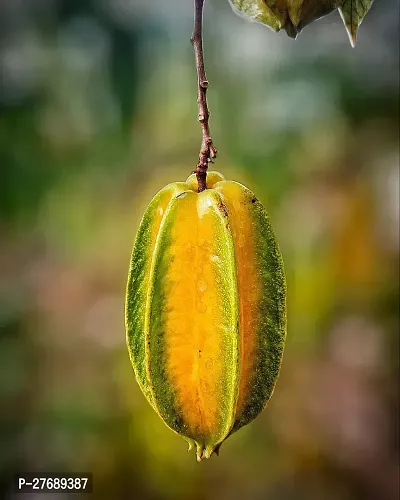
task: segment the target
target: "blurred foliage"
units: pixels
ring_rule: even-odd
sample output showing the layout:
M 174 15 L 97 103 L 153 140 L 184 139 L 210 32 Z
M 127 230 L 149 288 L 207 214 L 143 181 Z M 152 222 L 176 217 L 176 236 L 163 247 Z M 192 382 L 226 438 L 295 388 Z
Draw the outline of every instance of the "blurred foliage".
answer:
M 12 473 L 27 471 L 93 471 L 96 498 L 185 499 L 369 500 L 398 498 L 398 264 L 399 260 L 398 79 L 398 7 L 390 0 L 375 2 L 363 24 L 356 49 L 349 49 L 337 12 L 311 25 L 295 42 L 234 16 L 227 2 L 207 1 L 205 44 L 213 137 L 220 153 L 216 169 L 252 188 L 270 211 L 285 259 L 289 294 L 288 339 L 280 380 L 270 405 L 258 420 L 232 437 L 217 457 L 201 465 L 185 452 L 185 443 L 165 427 L 143 398 L 135 382 L 126 349 L 123 319 L 125 285 L 132 242 L 143 210 L 156 191 L 168 182 L 185 179 L 194 167 L 200 143 L 193 55 L 189 39 L 192 21 L 192 3 L 139 0 L 37 0 L 29 2 L 11 1 L 0 2 L 0 295 L 0 498 L 13 498 Z

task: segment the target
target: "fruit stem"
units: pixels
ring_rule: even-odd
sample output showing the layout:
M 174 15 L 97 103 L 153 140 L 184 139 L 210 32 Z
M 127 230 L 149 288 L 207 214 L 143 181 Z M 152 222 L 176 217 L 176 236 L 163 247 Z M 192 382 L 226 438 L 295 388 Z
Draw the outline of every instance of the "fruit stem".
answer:
M 206 181 L 208 164 L 217 156 L 217 152 L 210 134 L 209 121 L 210 114 L 208 108 L 206 95 L 208 87 L 208 83 L 205 72 L 203 52 L 203 16 L 204 0 L 194 0 L 194 24 L 193 33 L 191 39 L 195 54 L 198 88 L 198 119 L 201 124 L 202 130 L 202 142 L 197 167 L 195 171 L 198 183 L 198 192 L 206 190 Z

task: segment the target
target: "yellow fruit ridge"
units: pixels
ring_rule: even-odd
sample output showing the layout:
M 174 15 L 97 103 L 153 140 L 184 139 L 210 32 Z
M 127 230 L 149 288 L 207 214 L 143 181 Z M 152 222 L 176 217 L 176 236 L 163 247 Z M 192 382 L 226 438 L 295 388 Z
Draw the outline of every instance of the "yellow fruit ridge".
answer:
M 208 172 L 206 190 L 198 194 L 196 175 L 190 176 L 185 183 L 169 184 L 153 198 L 141 222 L 133 250 L 127 288 L 126 311 L 127 345 L 138 382 L 146 398 L 168 426 L 187 440 L 190 448 L 196 444 L 198 460 L 210 457 L 230 434 L 251 421 L 261 412 L 271 397 L 280 369 L 286 332 L 286 290 L 282 259 L 266 211 L 250 190 L 236 182 L 226 180 L 217 172 Z

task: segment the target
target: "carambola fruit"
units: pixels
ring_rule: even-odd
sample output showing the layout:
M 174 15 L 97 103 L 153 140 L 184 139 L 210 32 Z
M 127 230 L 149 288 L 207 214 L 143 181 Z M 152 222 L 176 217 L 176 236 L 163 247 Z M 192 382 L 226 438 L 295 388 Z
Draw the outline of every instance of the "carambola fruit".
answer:
M 127 287 L 126 310 L 127 345 L 138 383 L 149 403 L 168 426 L 197 448 L 197 460 L 210 457 L 228 436 L 254 419 L 263 409 L 271 398 L 280 370 L 286 332 L 286 289 L 282 258 L 266 210 L 251 191 L 237 182 L 227 181 L 217 172 L 208 172 L 207 189 L 198 194 L 196 175 L 191 175 L 186 181 L 169 184 L 154 197 L 143 216 L 133 249 Z

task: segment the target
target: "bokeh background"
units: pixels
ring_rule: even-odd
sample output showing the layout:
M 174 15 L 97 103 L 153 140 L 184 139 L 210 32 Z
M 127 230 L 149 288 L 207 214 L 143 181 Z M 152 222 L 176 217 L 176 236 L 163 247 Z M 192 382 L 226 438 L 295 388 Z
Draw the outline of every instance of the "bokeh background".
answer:
M 399 272 L 398 3 L 391 0 L 376 1 L 361 27 L 357 48 L 352 50 L 338 12 L 307 27 L 296 41 L 235 16 L 226 0 L 206 1 L 205 53 L 210 87 L 211 127 L 220 154 L 215 168 L 252 188 L 269 210 L 283 252 L 288 282 L 288 338 L 281 374 L 272 402 L 256 421 L 227 440 L 220 455 L 198 465 L 186 451 L 186 444 L 159 420 L 138 389 L 126 350 L 124 327 L 124 293 L 131 249 L 140 218 L 151 197 L 166 183 L 185 179 L 194 168 L 200 144 L 193 51 L 189 41 L 192 25 L 192 2 L 152 0 L 4 0 L 0 2 L 0 294 L 0 498 L 13 499 L 12 474 L 26 471 L 93 471 L 96 499 L 206 500 L 219 498 L 233 500 L 395 500 L 398 496 L 398 384 Z

